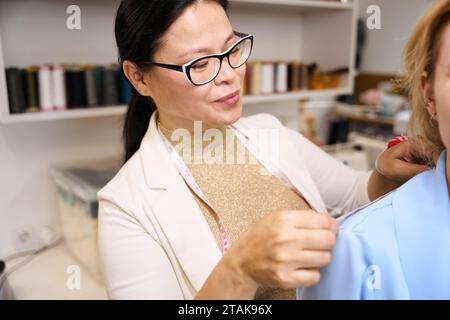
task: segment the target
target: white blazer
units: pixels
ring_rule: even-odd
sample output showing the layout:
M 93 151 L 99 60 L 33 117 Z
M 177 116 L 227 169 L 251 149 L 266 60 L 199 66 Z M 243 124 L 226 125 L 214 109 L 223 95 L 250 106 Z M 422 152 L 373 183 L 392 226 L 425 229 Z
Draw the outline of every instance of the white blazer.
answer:
M 99 233 L 98 238 L 102 270 L 109 296 L 114 299 L 193 299 L 221 257 L 221 251 L 210 228 L 193 196 L 172 162 L 157 130 L 155 112 L 150 121 L 148 130 L 139 149 L 110 182 L 98 193 L 99 205 Z M 246 118 L 242 118 L 234 125 L 242 131 L 258 128 L 280 129 L 279 167 L 312 207 L 317 212 L 337 215 L 354 209 L 368 202 L 367 185 L 370 173 L 355 171 L 336 160 L 311 143 L 300 134 L 283 126 L 276 117 L 266 114 L 261 114 Z

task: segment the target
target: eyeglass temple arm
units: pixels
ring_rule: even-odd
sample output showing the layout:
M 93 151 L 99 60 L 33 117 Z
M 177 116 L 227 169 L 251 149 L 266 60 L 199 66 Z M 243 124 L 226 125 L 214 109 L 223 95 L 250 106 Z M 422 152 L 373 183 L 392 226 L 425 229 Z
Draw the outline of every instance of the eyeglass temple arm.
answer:
M 150 65 L 154 65 L 169 69 L 181 72 L 183 72 L 183 67 L 178 65 L 166 64 L 157 63 L 153 62 L 145 62 L 144 64 Z
M 251 34 L 247 34 L 236 31 L 234 31 L 234 34 L 242 38 L 249 36 Z

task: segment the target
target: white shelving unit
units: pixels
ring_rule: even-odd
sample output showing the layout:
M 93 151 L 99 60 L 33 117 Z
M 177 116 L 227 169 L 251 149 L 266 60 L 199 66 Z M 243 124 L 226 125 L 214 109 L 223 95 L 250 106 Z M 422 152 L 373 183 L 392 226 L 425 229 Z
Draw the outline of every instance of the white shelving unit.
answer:
M 341 10 L 353 10 L 354 4 L 352 1 L 348 2 L 333 1 L 315 0 L 274 0 L 230 0 L 231 3 L 235 3 L 252 5 L 265 6 L 271 7 L 277 9 L 281 7 L 292 9 L 299 11 L 309 11 L 318 9 Z
M 26 113 L 10 115 L 7 115 L 5 119 L 1 119 L 3 123 L 18 123 L 44 121 L 67 119 L 101 117 L 121 115 L 125 114 L 127 106 L 125 105 L 118 105 L 116 106 L 111 106 L 82 109 L 74 109 L 61 111 L 47 112 Z M 246 96 L 242 99 L 244 104 L 253 104 L 285 101 L 303 99 L 317 99 L 350 93 L 344 89 L 334 89 L 332 90 L 310 91 L 301 91 L 292 93 L 254 96 Z
M 358 0 L 354 0 L 350 3 L 342 3 L 337 1 L 307 0 L 230 0 L 232 7 L 230 18 L 236 30 L 254 34 L 255 44 L 251 60 L 299 60 L 307 62 L 317 62 L 323 70 L 347 66 L 349 73 L 346 82 L 340 89 L 290 92 L 285 94 L 280 94 L 253 96 L 244 96 L 244 104 L 272 103 L 305 99 L 326 99 L 338 95 L 351 93 L 353 88 L 357 13 Z M 1 41 L 14 27 L 4 29 L 0 22 L 0 71 L 11 65 L 23 66 L 48 62 L 70 62 L 107 64 L 115 60 L 115 49 L 112 44 L 113 38 L 108 38 L 100 53 L 88 50 L 80 57 L 67 50 L 72 46 L 73 51 L 77 50 L 77 44 L 64 39 L 64 29 L 55 36 L 57 42 L 60 38 L 61 45 L 51 48 L 52 44 L 46 44 L 50 47 L 44 58 L 38 41 L 24 42 L 23 47 L 32 46 L 18 57 L 13 54 L 6 55 L 10 47 Z M 87 109 L 74 109 L 65 111 L 10 114 L 7 93 L 5 73 L 0 72 L 0 123 L 18 123 L 80 118 L 114 116 L 124 114 L 127 106 L 110 106 Z M 101 0 L 92 5 L 96 12 L 104 18 L 108 16 L 99 10 L 105 9 L 112 13 L 117 7 L 118 1 Z M 113 13 L 108 21 L 102 24 L 102 28 L 96 28 L 98 34 L 90 35 L 99 39 L 104 38 L 104 30 L 109 30 L 108 36 L 112 35 Z M 19 37 L 24 33 L 24 37 L 31 37 L 22 29 L 17 31 Z M 50 33 L 55 31 L 44 29 L 43 32 Z M 14 43 L 13 50 L 18 49 Z M 83 40 L 78 36 L 77 41 Z M 31 15 L 36 12 L 27 12 Z M 14 5 L 8 5 L 14 9 Z M 92 53 L 92 59 L 88 58 Z
M 84 108 L 75 109 L 71 109 L 62 111 L 42 112 L 31 112 L 9 115 L 8 115 L 0 122 L 7 123 L 17 123 L 34 122 L 47 121 L 69 119 L 89 118 L 96 117 L 104 117 L 121 115 L 125 113 L 126 109 L 126 105 L 121 105 L 117 106 L 110 106 L 82 109 Z

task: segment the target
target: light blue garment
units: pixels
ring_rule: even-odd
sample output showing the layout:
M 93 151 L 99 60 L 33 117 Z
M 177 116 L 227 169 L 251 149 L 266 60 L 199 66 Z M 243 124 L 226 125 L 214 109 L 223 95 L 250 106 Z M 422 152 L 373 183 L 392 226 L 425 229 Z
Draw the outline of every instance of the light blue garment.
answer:
M 303 299 L 450 299 L 450 207 L 446 173 L 446 152 L 442 152 L 436 168 L 421 174 L 412 179 L 400 188 L 366 207 L 351 213 L 339 219 L 340 231 L 331 264 L 321 271 L 321 282 L 313 287 L 297 291 L 298 298 Z

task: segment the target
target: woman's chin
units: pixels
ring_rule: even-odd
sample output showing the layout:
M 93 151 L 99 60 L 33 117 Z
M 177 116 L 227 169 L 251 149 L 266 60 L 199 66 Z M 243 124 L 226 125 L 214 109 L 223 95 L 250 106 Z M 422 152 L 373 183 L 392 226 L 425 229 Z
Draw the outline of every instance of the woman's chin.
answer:
M 234 106 L 227 108 L 219 108 L 221 109 L 215 108 L 214 111 L 213 117 L 214 119 L 216 124 L 220 126 L 226 126 L 230 125 L 234 123 L 240 119 L 242 115 L 242 103 L 240 102 Z
M 242 114 L 242 104 L 240 104 L 233 109 L 234 110 L 229 110 L 224 118 L 223 124 L 226 125 L 231 125 L 238 121 L 241 118 Z

